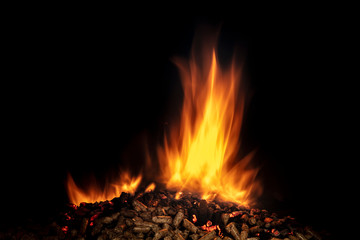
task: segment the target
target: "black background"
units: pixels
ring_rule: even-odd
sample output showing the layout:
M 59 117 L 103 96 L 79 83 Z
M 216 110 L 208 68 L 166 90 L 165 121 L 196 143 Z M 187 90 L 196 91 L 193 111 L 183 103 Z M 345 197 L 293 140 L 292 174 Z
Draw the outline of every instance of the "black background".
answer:
M 263 11 L 241 9 L 229 14 L 170 14 L 141 13 L 127 15 L 103 12 L 49 12 L 18 19 L 8 19 L 17 26 L 10 28 L 8 51 L 9 74 L 3 89 L 3 126 L 5 140 L 1 178 L 3 216 L 4 224 L 19 224 L 27 218 L 41 218 L 56 213 L 67 201 L 64 185 L 67 172 L 71 173 L 77 181 L 86 185 L 86 177 L 91 173 L 102 179 L 108 172 L 142 158 L 144 142 L 150 142 L 150 148 L 156 145 L 166 126 L 176 115 L 181 105 L 182 90 L 177 70 L 171 61 L 174 56 L 188 56 L 196 29 L 200 25 L 222 26 L 219 38 L 219 54 L 222 59 L 230 59 L 235 46 L 239 46 L 245 57 L 245 74 L 251 90 L 252 97 L 247 107 L 242 137 L 245 151 L 258 148 L 254 162 L 262 166 L 259 177 L 263 182 L 265 190 L 259 201 L 260 206 L 275 211 L 284 211 L 315 227 L 330 231 L 337 223 L 333 221 L 333 207 L 338 199 L 339 164 L 342 154 L 340 137 L 344 123 L 342 119 L 344 109 L 340 98 L 344 95 L 341 69 L 338 64 L 344 41 L 345 31 L 337 26 L 338 16 L 309 11 Z

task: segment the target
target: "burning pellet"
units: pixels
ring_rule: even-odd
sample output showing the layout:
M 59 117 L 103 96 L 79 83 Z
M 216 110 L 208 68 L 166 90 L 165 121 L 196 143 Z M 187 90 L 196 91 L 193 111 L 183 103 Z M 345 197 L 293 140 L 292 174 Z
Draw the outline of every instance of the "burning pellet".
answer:
M 295 235 L 301 240 L 307 240 L 307 238 L 302 234 L 298 232 L 295 232 Z
M 156 235 L 154 236 L 153 240 L 158 240 L 162 238 L 164 238 L 164 237 L 169 235 L 169 230 L 167 229 L 163 229 L 161 230 L 154 234 Z
M 278 230 L 274 229 L 271 230 L 272 235 L 276 237 L 280 236 L 280 232 Z
M 229 220 L 230 216 L 230 214 L 226 213 L 225 213 L 221 215 L 221 218 L 225 226 L 226 226 Z
M 146 233 L 150 231 L 151 229 L 150 227 L 142 226 L 136 226 L 133 228 L 133 232 L 138 233 Z
M 194 233 L 197 233 L 198 232 L 198 228 L 192 223 L 188 220 L 186 219 L 184 219 L 183 222 L 183 226 L 190 231 Z
M 239 215 L 243 214 L 243 211 L 236 211 L 232 212 L 230 215 L 229 213 L 230 217 L 235 217 Z
M 133 206 L 135 210 L 139 212 L 140 211 L 147 211 L 147 206 L 140 202 L 141 201 L 135 200 L 133 202 Z
M 212 231 L 208 233 L 199 239 L 200 240 L 212 240 L 214 239 L 216 235 L 216 231 L 214 231 L 216 230 Z
M 165 239 L 163 240 L 172 240 L 171 236 L 167 236 L 163 238 Z
M 236 240 L 241 240 L 246 239 L 247 236 L 247 234 L 245 238 L 241 238 L 240 235 L 240 234 L 237 228 L 236 227 L 234 222 L 232 222 L 228 224 L 225 229 L 226 229 L 226 231 L 232 235 L 235 239 Z M 247 231 L 243 231 L 241 232 L 245 232 Z
M 184 213 L 180 211 L 176 214 L 176 215 L 173 221 L 173 223 L 174 227 L 178 228 L 178 227 L 183 219 L 184 219 Z
M 163 223 L 172 224 L 172 218 L 169 216 L 154 216 L 152 219 L 153 222 L 158 223 Z

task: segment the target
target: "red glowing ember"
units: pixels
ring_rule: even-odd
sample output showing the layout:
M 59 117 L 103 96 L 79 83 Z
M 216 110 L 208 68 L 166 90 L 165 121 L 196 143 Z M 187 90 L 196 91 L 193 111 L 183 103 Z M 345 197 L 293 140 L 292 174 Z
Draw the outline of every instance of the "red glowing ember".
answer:
M 230 212 L 230 217 L 235 217 L 242 214 L 242 212 L 240 211 L 236 211 L 231 213 Z
M 196 215 L 193 215 L 193 218 L 192 220 L 195 224 L 197 222 L 197 218 Z
M 66 234 L 68 231 L 68 226 L 65 226 L 60 229 Z

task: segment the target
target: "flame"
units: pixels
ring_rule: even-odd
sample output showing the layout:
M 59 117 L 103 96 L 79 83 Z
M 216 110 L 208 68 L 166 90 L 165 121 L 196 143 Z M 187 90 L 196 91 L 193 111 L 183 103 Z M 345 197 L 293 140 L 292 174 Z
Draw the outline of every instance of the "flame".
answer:
M 184 91 L 184 98 L 179 127 L 170 128 L 169 135 L 165 136 L 164 147 L 159 147 L 158 152 L 160 164 L 167 187 L 179 191 L 187 190 L 193 192 L 201 192 L 203 199 L 211 199 L 218 197 L 224 200 L 237 202 L 243 204 L 249 204 L 253 197 L 261 193 L 261 188 L 255 178 L 259 169 L 249 169 L 249 164 L 254 155 L 254 151 L 236 162 L 239 148 L 239 137 L 243 118 L 245 99 L 245 94 L 239 94 L 238 88 L 240 79 L 241 67 L 237 68 L 234 60 L 229 69 L 225 71 L 219 66 L 215 49 L 205 52 L 202 62 L 197 62 L 194 55 L 189 63 L 182 61 L 175 61 L 182 75 L 182 83 Z
M 167 188 L 177 191 L 175 198 L 180 199 L 183 195 L 183 191 L 188 191 L 200 193 L 203 199 L 210 200 L 216 198 L 241 204 L 248 205 L 263 191 L 256 177 L 258 169 L 250 168 L 250 164 L 254 151 L 241 158 L 239 156 L 239 140 L 244 111 L 245 101 L 244 91 L 239 89 L 240 83 L 241 69 L 234 60 L 229 68 L 224 69 L 219 65 L 214 45 L 208 43 L 212 41 L 208 39 L 203 49 L 209 49 L 198 55 L 194 52 L 189 62 L 177 59 L 176 63 L 182 75 L 182 82 L 184 93 L 184 98 L 180 121 L 179 125 L 170 128 L 169 134 L 165 136 L 163 146 L 158 146 L 158 158 L 160 165 L 160 179 L 166 183 Z M 133 177 L 127 172 L 119 173 L 120 178 L 112 184 L 107 184 L 102 189 L 91 183 L 86 191 L 78 188 L 70 174 L 68 175 L 67 188 L 68 195 L 71 202 L 78 205 L 82 202 L 93 202 L 109 200 L 120 196 L 121 192 L 134 193 L 141 181 L 143 176 Z M 146 159 L 146 166 L 153 167 L 149 155 Z M 145 191 L 149 192 L 155 190 L 155 184 L 148 187 Z M 149 170 L 145 176 L 149 179 L 153 176 Z
M 90 183 L 87 190 L 83 190 L 76 185 L 71 175 L 68 173 L 67 182 L 67 191 L 70 202 L 77 205 L 80 205 L 80 203 L 85 202 L 90 203 L 103 201 L 112 199 L 120 196 L 122 192 L 126 192 L 134 194 L 137 188 L 141 181 L 142 177 L 140 175 L 135 178 L 130 176 L 128 172 L 123 173 L 119 174 L 119 179 L 112 184 L 108 184 L 103 188 L 98 187 L 97 183 Z
M 152 184 L 149 184 L 147 188 L 145 190 L 146 193 L 154 191 L 156 187 L 155 183 L 150 183 Z
M 197 218 L 196 215 L 193 215 L 193 218 L 192 220 L 195 224 L 197 222 Z

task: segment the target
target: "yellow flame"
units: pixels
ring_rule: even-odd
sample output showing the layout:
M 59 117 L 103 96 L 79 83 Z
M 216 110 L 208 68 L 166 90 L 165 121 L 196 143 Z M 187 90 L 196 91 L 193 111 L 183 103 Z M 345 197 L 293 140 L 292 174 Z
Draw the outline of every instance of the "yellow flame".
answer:
M 101 188 L 94 182 L 89 182 L 88 187 L 86 190 L 79 188 L 75 183 L 71 175 L 68 173 L 67 186 L 67 191 L 70 202 L 74 204 L 78 205 L 82 202 L 90 203 L 103 201 L 112 199 L 120 196 L 122 192 L 126 192 L 134 194 L 137 188 L 140 183 L 142 178 L 140 175 L 136 178 L 130 177 L 129 173 L 125 172 L 120 174 L 120 178 L 112 184 L 106 184 L 105 187 Z
M 211 46 L 210 51 L 203 51 L 202 61 L 196 61 L 200 58 L 194 54 L 189 62 L 181 61 L 176 62 L 182 75 L 182 81 L 184 92 L 184 100 L 181 114 L 180 125 L 170 128 L 169 135 L 165 137 L 164 146 L 159 146 L 158 154 L 161 170 L 160 176 L 166 183 L 167 188 L 177 190 L 176 199 L 181 198 L 183 190 L 201 193 L 203 199 L 211 200 L 218 197 L 224 200 L 232 201 L 244 204 L 248 204 L 263 191 L 256 177 L 258 170 L 249 167 L 254 152 L 250 153 L 241 159 L 238 159 L 239 139 L 243 117 L 245 98 L 244 91 L 239 92 L 241 69 L 233 61 L 229 69 L 223 69 L 219 66 L 215 50 Z M 69 198 L 72 203 L 91 202 L 110 200 L 124 192 L 134 193 L 141 182 L 142 175 L 132 178 L 128 172 L 119 173 L 120 178 L 112 184 L 108 184 L 102 188 L 93 183 L 89 183 L 89 187 L 86 191 L 79 188 L 69 174 L 67 188 Z M 145 192 L 155 190 L 155 184 L 150 184 Z M 146 157 L 146 165 L 151 165 L 150 156 Z M 148 172 L 146 176 L 151 177 Z
M 219 67 L 215 51 L 213 49 L 211 54 L 205 53 L 211 60 L 207 63 L 198 63 L 192 58 L 189 63 L 177 62 L 182 74 L 184 93 L 184 99 L 179 128 L 172 128 L 169 137 L 165 137 L 164 147 L 159 147 L 158 152 L 161 165 L 168 188 L 180 191 L 185 190 L 202 193 L 203 199 L 212 199 L 217 196 L 225 200 L 235 201 L 244 204 L 248 204 L 255 193 L 261 193 L 261 188 L 255 179 L 258 169 L 248 169 L 248 164 L 254 153 L 251 153 L 236 164 L 236 158 L 239 148 L 238 144 L 244 108 L 244 94 L 237 94 L 240 74 L 240 68 L 236 69 L 234 62 L 229 71 L 224 71 Z
M 149 184 L 147 188 L 145 190 L 146 193 L 154 191 L 156 187 L 155 183 L 150 183 L 152 184 Z

